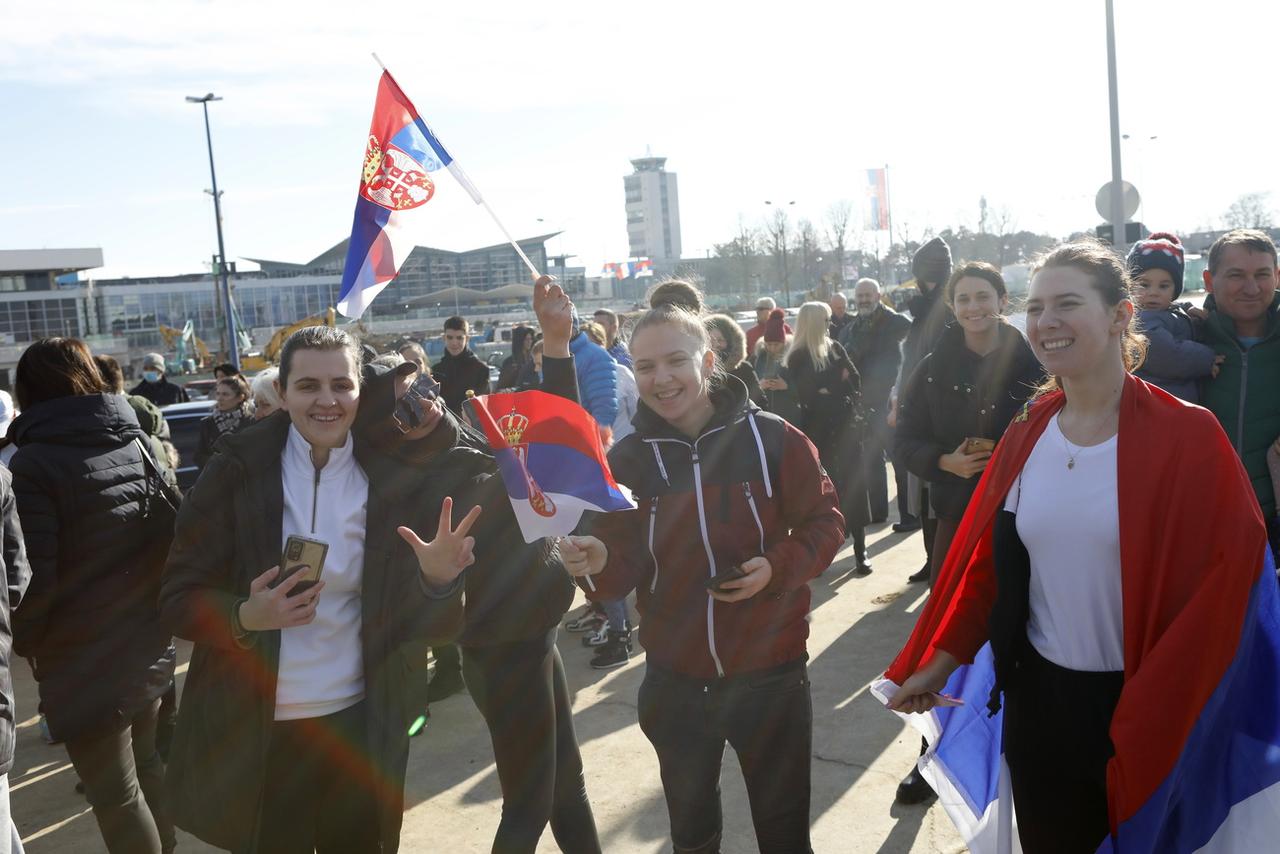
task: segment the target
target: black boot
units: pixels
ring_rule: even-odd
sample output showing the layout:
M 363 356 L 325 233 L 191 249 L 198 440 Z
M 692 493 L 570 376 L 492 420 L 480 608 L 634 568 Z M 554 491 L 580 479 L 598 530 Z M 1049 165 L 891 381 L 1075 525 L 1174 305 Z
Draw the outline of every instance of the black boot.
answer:
M 872 568 L 867 558 L 866 541 L 865 533 L 863 529 L 859 529 L 852 535 L 854 542 L 854 548 L 856 564 L 855 568 L 852 574 L 856 577 L 865 577 L 872 573 Z
M 912 583 L 929 582 L 931 577 L 931 567 L 929 562 L 926 562 L 924 566 L 918 571 L 909 576 L 908 581 Z
M 910 805 L 922 803 L 935 795 L 934 791 L 921 774 L 917 765 L 913 766 L 911 772 L 900 782 L 896 792 L 896 802 L 902 805 Z M 922 737 L 920 755 L 924 755 L 927 748 L 927 743 Z

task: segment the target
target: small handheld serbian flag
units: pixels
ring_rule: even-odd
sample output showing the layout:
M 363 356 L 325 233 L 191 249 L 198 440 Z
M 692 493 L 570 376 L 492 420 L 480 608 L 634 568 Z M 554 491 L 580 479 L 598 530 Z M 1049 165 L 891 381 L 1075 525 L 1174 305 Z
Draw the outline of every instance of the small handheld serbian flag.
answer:
M 477 204 L 483 204 L 482 196 L 425 123 L 388 71 L 381 75 L 364 158 L 352 230 L 337 305 L 338 312 L 349 318 L 358 318 L 393 278 L 414 248 L 425 207 L 438 190 L 432 174 L 447 168 Z
M 575 529 L 585 510 L 606 512 L 633 509 L 636 505 L 621 491 L 610 472 L 595 421 L 581 406 L 565 398 L 535 390 L 474 397 L 471 402 L 479 424 L 493 450 L 524 539 L 531 543 L 543 537 L 566 536 Z

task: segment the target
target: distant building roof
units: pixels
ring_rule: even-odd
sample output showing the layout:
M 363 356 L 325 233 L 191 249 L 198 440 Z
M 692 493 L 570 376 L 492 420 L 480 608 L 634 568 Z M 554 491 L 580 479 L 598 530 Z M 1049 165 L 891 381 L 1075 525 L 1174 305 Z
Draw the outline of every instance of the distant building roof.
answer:
M 28 249 L 0 250 L 0 272 L 77 272 L 103 266 L 103 251 L 99 248 L 59 248 L 55 249 Z
M 344 266 L 350 238 L 346 238 L 324 252 L 307 262 L 288 262 L 254 258 L 244 256 L 244 259 L 258 264 L 267 274 L 327 270 L 340 272 Z M 510 245 L 504 242 L 467 250 L 457 251 L 419 245 L 415 247 L 415 251 L 419 250 L 450 255 L 463 255 L 497 249 Z M 560 231 L 518 239 L 517 244 L 533 244 L 542 243 L 562 233 Z

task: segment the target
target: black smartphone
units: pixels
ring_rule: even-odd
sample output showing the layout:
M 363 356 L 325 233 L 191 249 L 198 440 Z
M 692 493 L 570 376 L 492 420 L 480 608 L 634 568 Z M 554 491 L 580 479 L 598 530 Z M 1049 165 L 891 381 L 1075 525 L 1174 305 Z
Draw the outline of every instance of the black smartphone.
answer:
M 741 566 L 736 564 L 710 578 L 705 582 L 705 586 L 709 591 L 722 593 L 726 592 L 723 588 L 724 583 L 744 577 L 747 573 Z
M 420 374 L 397 404 L 392 417 L 401 432 L 408 432 L 420 426 L 425 418 L 426 409 L 439 395 L 440 384 L 429 375 Z
M 295 535 L 291 535 L 287 538 L 281 562 L 281 570 L 272 586 L 277 586 L 295 574 L 302 574 L 302 579 L 290 590 L 289 597 L 306 591 L 315 585 L 320 579 L 328 549 L 328 543 Z

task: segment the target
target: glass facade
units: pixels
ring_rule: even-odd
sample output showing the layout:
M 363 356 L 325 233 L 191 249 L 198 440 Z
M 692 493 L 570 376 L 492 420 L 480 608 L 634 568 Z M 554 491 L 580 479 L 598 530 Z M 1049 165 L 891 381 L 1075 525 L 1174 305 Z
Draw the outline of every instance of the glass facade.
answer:
M 222 337 L 222 307 L 217 283 L 207 274 L 153 278 L 98 280 L 79 287 L 51 290 L 54 272 L 0 272 L 0 344 L 23 345 L 42 337 L 63 336 L 112 338 L 136 350 L 162 349 L 161 326 L 179 329 L 190 319 L 198 335 L 211 346 Z M 408 319 L 439 315 L 440 311 L 427 306 L 407 307 L 407 300 L 456 286 L 485 291 L 515 283 L 528 284 L 530 276 L 514 250 L 506 244 L 460 253 L 417 247 L 402 267 L 401 272 L 374 302 L 369 314 L 378 319 Z M 240 327 L 246 331 L 278 328 L 321 313 L 336 303 L 341 283 L 340 270 L 319 269 L 308 273 L 269 274 L 248 273 L 233 277 L 232 288 Z M 521 243 L 536 268 L 546 271 L 549 260 L 542 239 Z
M 81 310 L 81 300 L 73 296 L 54 299 L 13 300 L 0 302 L 0 341 L 11 344 L 27 343 L 43 337 L 78 337 L 84 334 Z

